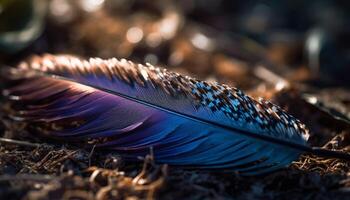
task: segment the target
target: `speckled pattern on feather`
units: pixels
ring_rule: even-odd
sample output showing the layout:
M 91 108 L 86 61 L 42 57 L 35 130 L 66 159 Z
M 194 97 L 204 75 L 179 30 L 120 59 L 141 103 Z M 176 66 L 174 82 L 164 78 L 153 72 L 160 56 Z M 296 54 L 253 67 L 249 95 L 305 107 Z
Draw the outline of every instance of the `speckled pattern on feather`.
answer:
M 174 72 L 170 72 L 163 68 L 155 67 L 147 63 L 146 66 L 141 64 L 136 64 L 125 59 L 119 60 L 115 58 L 107 59 L 91 58 L 87 61 L 73 56 L 65 55 L 54 56 L 49 54 L 42 56 L 34 56 L 29 61 L 21 63 L 18 67 L 23 70 L 30 69 L 34 69 L 43 72 L 52 73 L 58 75 L 69 74 L 80 74 L 86 76 L 105 76 L 110 80 L 117 79 L 132 86 L 137 85 L 140 87 L 151 87 L 160 89 L 173 98 L 181 96 L 191 99 L 194 107 L 208 107 L 213 112 L 223 112 L 226 116 L 234 121 L 244 125 L 251 125 L 273 136 L 277 136 L 282 133 L 287 134 L 283 137 L 292 137 L 296 133 L 307 140 L 309 136 L 308 130 L 305 127 L 299 120 L 284 112 L 282 109 L 268 101 L 262 99 L 256 100 L 246 95 L 239 89 L 230 87 L 226 85 L 203 81 L 198 80 L 187 76 L 183 76 Z

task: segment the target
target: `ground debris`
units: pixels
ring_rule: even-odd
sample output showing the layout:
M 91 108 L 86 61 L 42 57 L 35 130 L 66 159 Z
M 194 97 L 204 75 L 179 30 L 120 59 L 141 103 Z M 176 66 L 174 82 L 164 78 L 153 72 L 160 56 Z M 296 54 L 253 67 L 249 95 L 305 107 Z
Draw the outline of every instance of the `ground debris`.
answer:
M 94 159 L 90 163 L 96 166 L 89 167 L 89 153 L 83 150 L 64 147 L 53 147 L 49 153 L 44 146 L 31 150 L 23 150 L 21 146 L 13 148 L 9 151 L 3 145 L 0 149 L 0 169 L 2 170 L 0 174 L 0 199 L 11 197 L 16 193 L 16 199 L 25 199 L 29 200 L 44 199 L 96 199 L 100 200 L 109 199 L 154 199 L 156 191 L 162 187 L 165 181 L 167 173 L 167 165 L 156 165 L 151 157 L 146 157 L 144 161 L 143 167 L 137 164 L 126 172 L 118 169 L 119 166 L 112 169 L 102 168 L 112 158 L 101 155 L 95 155 L 100 159 L 105 161 L 101 163 Z

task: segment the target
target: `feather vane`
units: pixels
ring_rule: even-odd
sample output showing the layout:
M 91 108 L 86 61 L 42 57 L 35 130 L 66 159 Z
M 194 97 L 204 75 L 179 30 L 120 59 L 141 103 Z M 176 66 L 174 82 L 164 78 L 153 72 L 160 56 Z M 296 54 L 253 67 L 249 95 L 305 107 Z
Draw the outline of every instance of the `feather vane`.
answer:
M 32 58 L 11 71 L 11 77 L 18 79 L 19 84 L 2 92 L 8 98 L 14 110 L 11 114 L 14 119 L 27 121 L 40 125 L 47 136 L 70 141 L 78 141 L 90 139 L 98 140 L 98 147 L 110 149 L 122 153 L 126 158 L 135 159 L 139 156 L 145 156 L 151 147 L 154 149 L 154 155 L 157 162 L 188 167 L 234 170 L 244 174 L 259 174 L 269 172 L 284 167 L 294 160 L 305 150 L 309 148 L 306 143 L 309 136 L 308 131 L 302 123 L 275 105 L 265 100 L 255 100 L 237 89 L 224 85 L 202 81 L 149 65 L 136 64 L 126 60 L 92 58 L 87 61 L 69 55 L 45 55 Z

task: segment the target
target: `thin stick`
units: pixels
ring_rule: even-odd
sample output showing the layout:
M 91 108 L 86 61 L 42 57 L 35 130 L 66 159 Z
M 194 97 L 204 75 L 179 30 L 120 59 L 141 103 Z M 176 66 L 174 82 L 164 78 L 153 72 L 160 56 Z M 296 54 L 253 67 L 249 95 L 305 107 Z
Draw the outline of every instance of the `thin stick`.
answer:
M 24 141 L 17 140 L 6 138 L 0 138 L 0 143 L 7 144 L 11 144 L 15 145 L 24 146 L 35 148 L 39 147 L 42 145 L 37 143 L 32 143 Z
M 350 154 L 346 152 L 339 151 L 333 150 L 324 149 L 319 147 L 312 147 L 312 151 L 308 153 L 311 153 L 318 156 L 329 158 L 336 158 L 345 160 L 349 161 L 350 159 Z
M 73 151 L 67 154 L 59 159 L 54 161 L 51 163 L 50 163 L 46 166 L 51 167 L 52 167 L 61 162 L 69 158 L 73 155 L 78 152 L 78 150 L 74 150 L 76 151 Z

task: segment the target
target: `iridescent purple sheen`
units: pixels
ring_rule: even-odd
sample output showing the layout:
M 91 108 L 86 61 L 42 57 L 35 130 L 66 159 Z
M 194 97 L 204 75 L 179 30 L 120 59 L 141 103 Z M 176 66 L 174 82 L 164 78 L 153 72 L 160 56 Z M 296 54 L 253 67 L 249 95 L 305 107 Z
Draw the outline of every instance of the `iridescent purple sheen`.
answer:
M 33 80 L 26 80 L 19 85 L 5 92 L 14 105 L 22 105 L 13 117 L 18 120 L 24 120 L 32 123 L 53 124 L 63 124 L 75 121 L 82 121 L 77 127 L 63 126 L 58 130 L 51 129 L 49 135 L 50 136 L 68 141 L 77 141 L 89 139 L 101 139 L 110 138 L 109 140 L 99 143 L 97 147 L 112 150 L 122 154 L 126 158 L 135 159 L 139 156 L 144 156 L 150 152 L 150 148 L 153 148 L 154 155 L 157 162 L 190 167 L 205 168 L 221 168 L 238 171 L 248 174 L 264 173 L 288 164 L 298 156 L 300 152 L 290 149 L 280 150 L 278 145 L 273 146 L 266 142 L 253 139 L 237 133 L 199 123 L 153 108 L 134 102 L 106 92 L 86 87 L 72 82 L 48 78 L 37 78 Z

